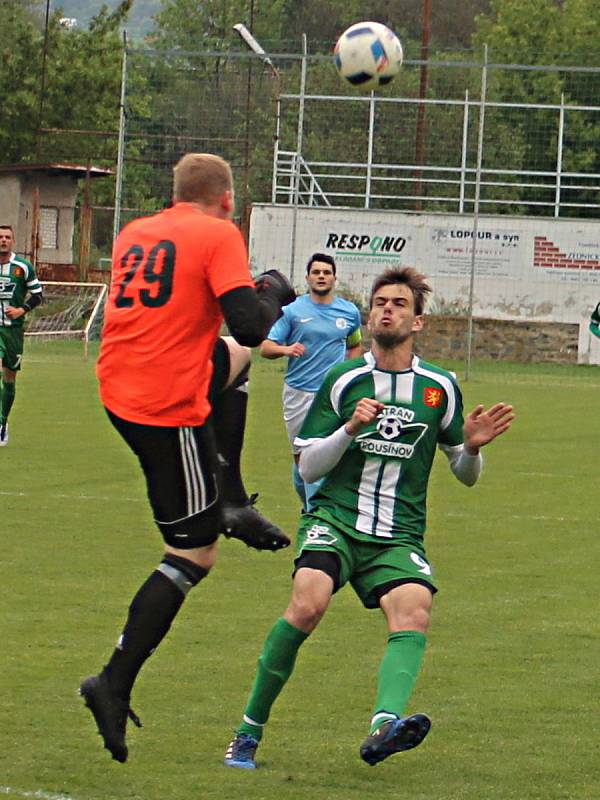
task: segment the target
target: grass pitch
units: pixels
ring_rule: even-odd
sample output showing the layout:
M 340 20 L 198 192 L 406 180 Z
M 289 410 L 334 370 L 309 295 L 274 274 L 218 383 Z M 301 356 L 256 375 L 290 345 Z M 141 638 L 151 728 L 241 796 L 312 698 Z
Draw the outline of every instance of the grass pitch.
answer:
M 300 651 L 296 670 L 273 711 L 255 774 L 222 767 L 222 756 L 242 711 L 264 636 L 287 602 L 293 552 L 258 553 L 225 539 L 214 574 L 189 596 L 167 639 L 144 667 L 132 700 L 145 728 L 129 728 L 130 761 L 124 766 L 110 760 L 76 691 L 81 678 L 98 670 L 111 652 L 134 592 L 159 560 L 162 545 L 150 517 L 140 470 L 104 416 L 96 395 L 93 360 L 84 363 L 80 345 L 29 343 L 11 422 L 9 447 L 0 450 L 0 517 L 3 535 L 0 796 L 52 800 L 147 800 L 202 798 L 262 800 L 358 800 L 405 797 L 411 800 L 595 800 L 600 797 L 597 670 L 600 657 L 598 615 L 598 465 L 600 369 L 482 365 L 464 387 L 465 407 L 501 400 L 514 403 L 518 417 L 510 434 L 487 449 L 485 472 L 476 488 L 461 487 L 438 456 L 431 482 L 427 547 L 440 583 L 424 665 L 409 710 L 431 714 L 433 729 L 423 746 L 371 768 L 359 761 L 358 748 L 367 731 L 377 670 L 386 637 L 382 614 L 364 611 L 348 587 L 335 598 L 325 620 Z M 280 410 L 282 363 L 257 360 L 253 369 L 245 462 L 247 489 L 260 492 L 260 509 L 293 535 L 300 510 L 290 480 L 291 463 Z

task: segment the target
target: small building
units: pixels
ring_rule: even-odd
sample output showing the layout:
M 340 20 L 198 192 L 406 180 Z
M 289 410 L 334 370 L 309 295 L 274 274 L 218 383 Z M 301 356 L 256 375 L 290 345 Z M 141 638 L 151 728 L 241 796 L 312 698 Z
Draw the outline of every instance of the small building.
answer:
M 57 163 L 38 164 L 34 163 L 0 165 L 0 223 L 12 225 L 16 235 L 16 251 L 35 263 L 40 262 L 51 264 L 73 264 L 73 246 L 76 199 L 79 181 L 109 176 L 113 170 L 96 167 Z

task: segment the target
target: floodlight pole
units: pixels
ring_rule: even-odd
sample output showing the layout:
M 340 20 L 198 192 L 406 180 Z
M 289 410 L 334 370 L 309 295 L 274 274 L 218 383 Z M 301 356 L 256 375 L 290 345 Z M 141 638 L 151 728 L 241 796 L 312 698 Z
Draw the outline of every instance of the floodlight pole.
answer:
M 279 107 L 281 91 L 281 75 L 263 48 L 243 23 L 237 23 L 232 27 L 251 51 L 260 57 L 263 62 L 271 71 L 277 82 L 276 95 L 277 93 L 277 128 L 279 128 Z M 245 190 L 244 227 L 247 227 L 246 235 L 249 237 L 249 217 L 247 209 L 248 205 L 249 183 L 248 179 L 249 169 L 249 129 L 250 97 L 251 85 L 249 71 L 247 92 L 246 115 L 246 163 Z M 253 3 L 251 3 L 251 24 L 253 19 Z
M 233 26 L 233 30 L 237 32 L 244 42 L 249 48 L 251 50 L 262 59 L 265 64 L 269 67 L 275 76 L 275 77 L 280 78 L 279 72 L 262 47 L 243 23 L 238 23 Z
M 472 236 L 472 243 L 471 264 L 468 299 L 468 322 L 465 373 L 465 381 L 469 380 L 471 371 L 473 340 L 473 319 L 475 279 L 477 260 L 477 249 L 480 201 L 485 115 L 487 95 L 488 49 L 487 44 L 484 44 L 480 99 L 477 156 Z
M 415 161 L 417 168 L 415 173 L 416 183 L 415 192 L 416 198 L 415 209 L 418 211 L 422 210 L 422 185 L 421 181 L 422 175 L 422 168 L 424 161 L 425 115 L 425 104 L 420 101 L 417 111 L 415 147 Z M 421 58 L 419 98 L 422 102 L 425 98 L 427 93 L 430 26 L 430 0 L 423 0 L 423 12 Z
M 294 187 L 292 221 L 292 228 L 290 246 L 290 272 L 289 277 L 292 284 L 294 284 L 294 273 L 296 252 L 298 212 L 298 207 L 300 199 L 300 182 L 301 156 L 303 148 L 303 136 L 305 103 L 307 68 L 307 38 L 305 32 L 302 35 L 303 50 L 300 93 L 300 102 L 298 118 L 298 126 L 296 148 L 296 152 L 294 160 Z
M 127 59 L 127 49 L 128 45 L 126 32 L 124 30 L 123 35 L 122 66 L 121 77 L 121 88 L 119 110 L 119 128 L 117 152 L 117 159 L 115 185 L 114 213 L 113 220 L 113 244 L 118 235 L 120 228 L 122 200 L 124 156 L 125 150 L 125 132 L 127 119 L 126 110 Z

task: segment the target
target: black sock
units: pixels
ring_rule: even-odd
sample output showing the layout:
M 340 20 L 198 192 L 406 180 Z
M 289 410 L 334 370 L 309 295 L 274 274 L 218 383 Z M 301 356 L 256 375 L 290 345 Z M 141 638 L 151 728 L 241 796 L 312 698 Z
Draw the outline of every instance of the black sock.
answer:
M 156 648 L 167 633 L 184 600 L 188 590 L 207 574 L 206 570 L 185 559 L 181 559 L 176 556 L 167 555 L 159 568 L 152 573 L 138 591 L 130 606 L 127 620 L 117 646 L 104 670 L 112 689 L 121 697 L 128 698 L 137 675 L 146 660 Z M 172 576 L 168 576 L 161 571 L 164 564 Z
M 243 444 L 248 400 L 247 389 L 248 369 L 245 369 L 233 385 L 219 394 L 215 401 L 213 412 L 213 422 L 222 471 L 222 496 L 224 501 L 236 504 L 247 502 L 248 498 L 242 479 L 240 462 Z

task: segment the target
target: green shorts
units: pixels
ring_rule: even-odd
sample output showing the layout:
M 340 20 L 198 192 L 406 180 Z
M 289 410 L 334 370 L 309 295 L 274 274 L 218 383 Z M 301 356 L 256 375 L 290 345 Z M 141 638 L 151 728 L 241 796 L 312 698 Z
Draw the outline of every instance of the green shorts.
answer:
M 417 583 L 427 586 L 434 594 L 437 590 L 432 568 L 426 558 L 423 550 L 405 542 L 385 543 L 364 541 L 352 537 L 331 522 L 310 514 L 305 514 L 301 519 L 298 533 L 296 562 L 306 552 L 326 552 L 335 553 L 339 559 L 340 565 L 339 583 L 336 590 L 349 582 L 365 607 L 370 608 L 379 608 L 379 599 L 382 594 L 381 589 L 387 585 L 399 585 L 403 583 Z
M 24 335 L 24 330 L 22 326 L 9 327 L 5 326 L 0 326 L 0 358 L 3 367 L 7 368 L 13 371 L 17 371 L 21 369 L 21 362 L 23 353 Z

